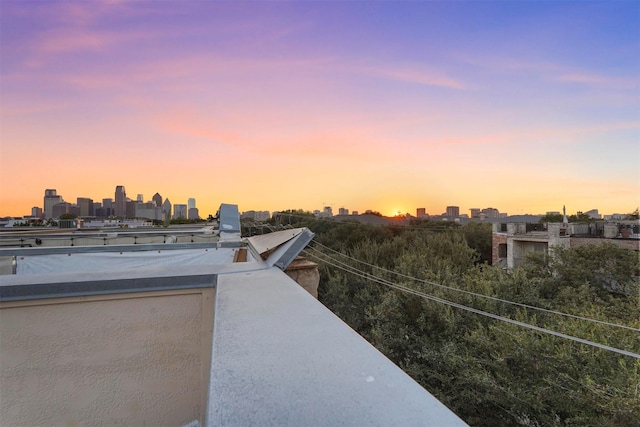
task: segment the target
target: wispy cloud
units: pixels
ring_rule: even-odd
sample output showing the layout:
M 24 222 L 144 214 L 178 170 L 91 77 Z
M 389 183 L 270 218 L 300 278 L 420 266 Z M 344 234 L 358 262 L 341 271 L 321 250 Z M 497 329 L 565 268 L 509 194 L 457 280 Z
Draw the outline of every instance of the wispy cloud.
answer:
M 457 55 L 456 59 L 462 63 L 489 70 L 493 73 L 520 73 L 549 81 L 563 83 L 580 84 L 596 88 L 625 89 L 638 89 L 640 85 L 640 79 L 637 75 L 629 76 L 608 75 L 587 70 L 578 66 L 542 60 L 535 61 L 530 58 L 523 59 L 511 57 L 488 56 L 484 57 L 476 57 L 472 55 Z
M 425 69 L 423 66 L 413 65 L 404 65 L 400 64 L 390 65 L 386 64 L 382 65 L 363 65 L 356 63 L 352 63 L 348 61 L 339 61 L 334 64 L 335 70 L 353 74 L 371 76 L 395 81 L 460 90 L 467 88 L 465 84 L 441 71 Z
M 624 89 L 640 89 L 640 78 L 634 78 L 611 76 L 607 76 L 577 71 L 557 74 L 554 78 L 558 81 L 580 84 L 603 88 Z
M 492 134 L 476 134 L 462 137 L 444 138 L 437 138 L 424 142 L 428 146 L 453 145 L 469 145 L 474 146 L 483 145 L 506 146 L 513 147 L 518 144 L 524 144 L 529 145 L 531 140 L 538 140 L 545 141 L 562 139 L 567 145 L 581 141 L 576 137 L 592 134 L 597 134 L 621 130 L 640 130 L 640 121 L 621 122 L 559 128 L 535 129 L 526 131 L 512 132 L 504 132 Z

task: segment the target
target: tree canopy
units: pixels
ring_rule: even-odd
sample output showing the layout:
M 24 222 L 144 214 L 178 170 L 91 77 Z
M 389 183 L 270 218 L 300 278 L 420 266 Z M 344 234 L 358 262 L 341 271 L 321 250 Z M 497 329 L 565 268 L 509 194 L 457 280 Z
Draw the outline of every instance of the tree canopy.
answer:
M 637 388 L 640 383 L 640 360 L 483 316 L 381 285 L 367 278 L 367 274 L 410 289 L 490 313 L 634 353 L 640 354 L 639 253 L 607 244 L 555 250 L 553 257 L 531 256 L 522 268 L 509 271 L 489 266 L 492 231 L 480 223 L 445 228 L 430 224 L 407 227 L 385 227 L 317 220 L 301 217 L 291 218 L 296 226 L 307 226 L 316 232 L 317 245 L 306 250 L 307 255 L 320 263 L 321 279 L 318 296 L 321 301 L 469 424 L 480 426 L 632 426 L 640 420 L 640 402 Z M 344 271 L 345 266 L 363 272 L 360 276 Z M 563 312 L 577 317 L 563 316 L 552 312 Z

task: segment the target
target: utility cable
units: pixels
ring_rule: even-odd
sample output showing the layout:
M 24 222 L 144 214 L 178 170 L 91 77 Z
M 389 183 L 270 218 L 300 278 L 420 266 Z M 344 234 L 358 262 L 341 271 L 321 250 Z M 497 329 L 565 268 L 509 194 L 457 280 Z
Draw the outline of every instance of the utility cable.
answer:
M 616 348 L 562 333 L 501 316 L 456 303 L 402 286 L 373 275 L 350 266 L 346 268 L 335 263 L 330 262 L 310 252 L 305 249 L 303 252 L 321 262 L 324 262 L 334 267 L 363 278 L 389 287 L 407 293 L 467 311 L 494 319 L 562 338 L 568 339 L 576 342 L 635 358 L 640 359 L 640 354 L 625 350 Z M 325 257 L 334 261 L 341 262 L 330 257 L 325 254 Z
M 394 274 L 398 276 L 418 282 L 458 292 L 478 297 L 535 310 L 572 318 L 624 329 L 640 332 L 640 329 L 625 325 L 585 317 L 557 311 L 534 306 L 502 299 L 495 297 L 444 285 L 410 276 L 365 262 L 349 256 L 341 252 L 337 251 L 314 240 L 315 244 L 351 260 L 388 273 Z M 323 252 L 309 246 L 309 248 L 321 253 Z

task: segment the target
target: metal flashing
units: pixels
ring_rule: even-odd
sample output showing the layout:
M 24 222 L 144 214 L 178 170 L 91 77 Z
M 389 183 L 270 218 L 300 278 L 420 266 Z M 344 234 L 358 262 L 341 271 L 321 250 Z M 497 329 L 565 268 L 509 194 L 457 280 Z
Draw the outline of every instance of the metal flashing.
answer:
M 301 233 L 292 240 L 291 245 L 287 249 L 273 264 L 278 267 L 284 271 L 291 263 L 309 243 L 313 239 L 314 235 L 310 230 L 304 228 Z
M 109 280 L 93 280 L 74 282 L 66 281 L 42 284 L 36 283 L 0 286 L 0 302 L 80 296 L 112 294 L 181 289 L 211 287 L 216 287 L 218 274 L 205 274 L 190 276 L 144 277 Z

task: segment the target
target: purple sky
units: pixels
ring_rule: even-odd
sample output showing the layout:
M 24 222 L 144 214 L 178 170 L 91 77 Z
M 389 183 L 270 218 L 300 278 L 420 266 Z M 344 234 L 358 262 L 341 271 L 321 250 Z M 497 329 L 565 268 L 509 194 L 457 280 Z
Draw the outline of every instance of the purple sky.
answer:
M 424 206 L 429 214 L 441 214 L 447 205 L 459 205 L 462 211 L 492 206 L 511 214 L 559 211 L 565 203 L 569 212 L 599 208 L 601 213 L 630 212 L 640 204 L 640 2 L 421 2 L 282 2 L 136 1 L 74 2 L 1 0 L 0 5 L 0 215 L 28 215 L 32 206 L 41 206 L 45 188 L 54 188 L 68 200 L 113 197 L 115 185 L 125 185 L 130 198 L 142 192 L 147 200 L 157 191 L 177 204 L 195 196 L 202 214 L 214 213 L 220 203 L 238 203 L 241 210 L 316 209 L 326 204 L 358 210 L 375 209 L 385 214 L 412 212 Z

